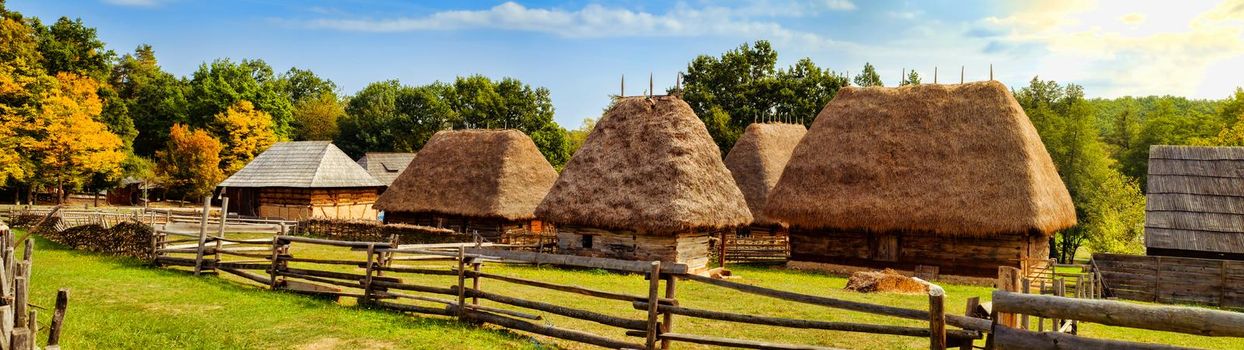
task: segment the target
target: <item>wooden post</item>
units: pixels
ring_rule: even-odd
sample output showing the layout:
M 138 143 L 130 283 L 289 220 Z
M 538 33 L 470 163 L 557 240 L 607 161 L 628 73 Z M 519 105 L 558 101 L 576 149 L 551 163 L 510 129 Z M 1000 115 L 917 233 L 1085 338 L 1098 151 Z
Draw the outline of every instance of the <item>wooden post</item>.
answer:
M 1053 292 L 1055 296 L 1062 297 L 1065 291 L 1064 279 L 1060 278 L 1053 281 Z M 1055 317 L 1052 321 L 1052 331 L 1057 332 L 1061 329 L 1062 324 L 1062 320 Z
M 465 247 L 459 246 L 457 255 L 458 265 L 457 271 L 458 273 L 458 287 L 457 312 L 460 320 L 465 314 L 465 257 Z
M 26 276 L 14 277 L 14 282 L 15 288 L 13 310 L 15 316 L 14 323 L 15 328 L 23 328 L 27 322 L 28 312 L 28 280 Z
M 31 338 L 31 346 L 28 350 L 33 350 L 37 348 L 37 339 L 38 333 L 37 310 L 32 308 L 29 312 L 29 316 L 27 319 L 27 323 L 26 328 L 29 330 Z
M 930 350 L 945 350 L 947 345 L 946 342 L 946 324 L 944 308 L 944 303 L 945 291 L 941 287 L 932 284 L 928 284 L 929 290 L 929 309 L 930 331 Z
M 203 199 L 203 209 L 202 220 L 200 224 L 200 230 L 198 240 L 198 244 L 195 261 L 194 274 L 197 276 L 201 274 L 202 264 L 207 236 L 207 229 L 210 207 L 210 196 L 205 196 Z
M 279 271 L 279 265 L 281 249 L 281 242 L 278 236 L 274 236 L 272 243 L 271 266 L 269 273 L 270 277 L 269 284 L 270 290 L 275 290 L 277 286 L 277 275 Z
M 938 69 L 935 65 L 934 83 L 935 84 L 939 83 L 938 82 Z
M 58 291 L 54 314 L 50 324 L 47 346 L 59 345 L 60 334 L 62 329 L 65 314 L 68 302 L 68 289 L 63 288 Z
M 1017 268 L 1006 266 L 1000 266 L 998 272 L 997 289 L 1010 292 L 1017 292 L 1019 288 L 1019 272 Z M 1011 313 L 999 313 L 999 324 L 1009 327 L 1015 328 L 1019 325 L 1017 316 Z
M 669 275 L 666 281 L 665 295 L 663 296 L 667 299 L 675 299 L 676 289 L 676 277 L 672 275 Z M 663 322 L 662 333 L 667 333 L 672 332 L 673 313 L 669 312 L 664 313 Z M 662 339 L 660 346 L 662 350 L 669 350 L 670 341 L 666 339 Z M 676 301 L 674 305 L 677 305 Z
M 229 203 L 229 197 L 222 197 L 221 213 L 220 218 L 220 223 L 218 233 L 218 238 L 225 238 L 228 205 Z
M 961 66 L 961 80 L 960 84 L 963 84 L 965 81 L 964 77 L 965 75 L 965 66 Z
M 1031 281 L 1027 278 L 1023 278 L 1021 282 L 1021 293 L 1028 294 L 1030 293 Z M 1026 314 L 1021 315 L 1020 325 L 1021 329 L 1028 330 L 1030 325 L 1029 321 L 1030 317 Z
M 980 304 L 980 297 L 971 297 L 966 301 L 965 314 L 966 317 L 973 317 L 975 311 Z M 974 345 L 972 341 L 968 341 L 961 345 L 960 350 L 973 350 L 973 345 Z
M 647 350 L 655 350 L 657 337 L 658 328 L 657 323 L 659 299 L 658 292 L 659 291 L 661 263 L 660 261 L 652 261 L 649 276 L 648 310 L 646 342 L 645 345 Z
M 365 275 L 366 276 L 363 282 L 364 292 L 362 302 L 366 304 L 372 302 L 372 287 L 371 289 L 375 263 L 374 259 L 375 255 L 375 243 L 367 245 L 367 263 Z
M 720 234 L 719 249 L 719 267 L 725 270 L 726 266 L 726 258 L 727 250 L 726 245 L 727 237 L 727 233 L 724 229 Z
M 472 285 L 474 290 L 479 291 L 480 289 L 480 284 L 481 280 L 479 276 L 479 271 L 480 273 L 482 263 L 478 262 L 472 262 L 472 268 L 475 273 L 472 277 Z M 472 300 L 472 305 L 479 305 L 478 297 L 473 295 Z

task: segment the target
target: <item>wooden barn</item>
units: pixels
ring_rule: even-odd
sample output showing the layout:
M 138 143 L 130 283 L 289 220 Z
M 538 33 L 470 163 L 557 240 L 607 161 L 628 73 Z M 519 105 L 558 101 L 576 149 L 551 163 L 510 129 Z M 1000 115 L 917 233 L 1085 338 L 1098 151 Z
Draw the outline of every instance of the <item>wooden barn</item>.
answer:
M 229 211 L 245 216 L 280 218 L 292 220 L 315 218 L 376 220 L 378 212 L 372 207 L 384 186 L 334 145 L 327 141 L 278 142 L 256 157 L 243 168 L 218 185 L 229 198 Z
M 557 225 L 559 248 L 570 253 L 624 259 L 686 264 L 689 271 L 703 270 L 708 261 L 709 238 L 751 223 L 752 217 L 742 194 L 721 159 L 721 154 L 704 125 L 685 102 L 674 96 L 621 98 L 599 121 L 582 146 L 574 155 L 536 212 L 537 216 Z
M 808 130 L 802 125 L 774 123 L 770 124 L 756 124 L 749 125 L 725 158 L 724 162 L 744 196 L 754 219 L 750 226 L 743 227 L 720 241 L 724 244 L 722 248 L 728 261 L 785 261 L 788 256 L 788 230 L 784 224 L 764 216 L 762 212 L 769 193 L 776 184 L 794 149 Z
M 791 267 L 837 270 L 892 268 L 971 277 L 996 278 L 999 266 L 1036 269 L 1049 255 L 1050 234 L 1077 223 L 1073 203 L 1032 123 L 1007 88 L 1001 83 L 991 81 L 954 85 L 924 85 L 893 88 L 843 88 L 821 112 L 797 148 L 769 197 L 764 212 L 767 217 L 791 225 Z
M 377 201 L 376 208 L 385 212 L 384 219 L 386 223 L 403 223 L 450 229 L 465 233 L 476 233 L 493 242 L 515 244 L 536 243 L 545 227 L 535 218 L 534 211 L 556 179 L 557 173 L 528 136 L 518 130 L 460 130 L 437 132 L 427 143 L 406 169 Z
M 368 152 L 356 162 L 361 166 L 371 175 L 385 186 L 391 186 L 394 181 L 407 167 L 415 157 L 417 153 Z
M 1244 147 L 1152 146 L 1149 155 L 1145 231 L 1146 255 L 1239 260 L 1244 260 Z

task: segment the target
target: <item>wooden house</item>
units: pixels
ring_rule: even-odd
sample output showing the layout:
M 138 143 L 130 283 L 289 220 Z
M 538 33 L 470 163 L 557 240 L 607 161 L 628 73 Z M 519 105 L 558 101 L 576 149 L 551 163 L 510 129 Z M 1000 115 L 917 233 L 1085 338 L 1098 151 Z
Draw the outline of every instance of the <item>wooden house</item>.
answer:
M 394 181 L 407 167 L 415 157 L 417 153 L 368 152 L 364 156 L 357 160 L 357 163 L 365 169 L 372 176 L 386 186 L 391 186 Z
M 725 244 L 726 260 L 741 261 L 784 261 L 787 257 L 788 230 L 784 224 L 764 216 L 762 212 L 770 190 L 775 186 L 795 147 L 808 131 L 803 125 L 795 124 L 769 123 L 765 124 L 758 123 L 749 125 L 725 158 L 724 163 L 743 194 L 754 219 L 751 225 L 740 228 L 720 241 Z
M 432 136 L 417 156 L 377 202 L 376 208 L 384 211 L 385 223 L 402 223 L 450 229 L 465 233 L 476 233 L 493 242 L 515 244 L 536 243 L 544 227 L 535 217 L 534 210 L 556 179 L 557 173 L 528 136 L 518 130 L 460 130 L 439 132 Z
M 1146 255 L 1239 260 L 1244 260 L 1244 147 L 1152 146 L 1149 153 L 1145 231 Z
M 722 161 L 721 154 L 704 126 L 685 101 L 673 96 L 621 98 L 598 122 L 582 146 L 568 163 L 554 186 L 536 211 L 537 216 L 557 225 L 559 248 L 569 253 L 623 259 L 686 264 L 689 271 L 702 270 L 708 263 L 709 238 L 751 223 L 752 217 L 743 196 Z
M 1072 201 L 1031 121 L 1006 87 L 995 81 L 954 85 L 923 85 L 892 88 L 844 88 L 827 104 L 797 147 L 766 203 L 765 216 L 791 226 L 791 266 L 835 270 L 866 268 L 892 268 L 973 277 L 996 277 L 1000 265 L 1034 269 L 1049 257 L 1050 234 L 1077 223 Z
M 373 206 L 383 185 L 334 145 L 327 141 L 278 142 L 253 159 L 250 163 L 218 185 L 229 198 L 229 211 L 245 216 L 280 218 L 292 220 L 315 218 L 376 220 L 377 213 Z

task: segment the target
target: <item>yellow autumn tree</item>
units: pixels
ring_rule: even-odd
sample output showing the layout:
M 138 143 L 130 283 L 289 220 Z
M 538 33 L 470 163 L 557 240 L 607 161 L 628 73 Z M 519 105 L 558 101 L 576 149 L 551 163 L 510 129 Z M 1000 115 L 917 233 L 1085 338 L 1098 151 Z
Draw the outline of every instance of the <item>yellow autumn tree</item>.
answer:
M 38 114 L 38 107 L 41 94 L 53 84 L 53 79 L 45 74 L 39 64 L 38 38 L 34 30 L 18 19 L 3 15 L 0 19 L 0 186 L 7 185 L 10 180 L 22 181 L 32 173 L 30 160 L 23 155 L 30 153 L 21 148 L 28 143 L 30 133 L 27 126 Z
M 273 119 L 268 113 L 255 109 L 251 102 L 243 100 L 236 103 L 223 112 L 216 114 L 213 121 L 216 133 L 221 138 L 221 142 L 224 147 L 220 155 L 221 167 L 226 174 L 232 174 L 239 170 L 257 155 L 277 141 Z
M 98 119 L 104 105 L 97 95 L 98 83 L 91 78 L 73 73 L 62 72 L 57 74 L 55 87 L 43 94 L 37 115 L 25 126 L 32 134 L 24 148 L 29 149 L 33 155 L 32 160 L 37 173 L 44 182 L 55 186 L 62 199 L 65 185 L 79 186 L 85 181 L 88 174 L 118 172 L 124 156 L 121 139 L 107 129 Z
M 197 198 L 210 195 L 217 184 L 223 180 L 224 175 L 219 166 L 222 144 L 213 136 L 202 130 L 190 130 L 186 125 L 176 124 L 171 127 L 167 144 L 165 149 L 157 152 L 157 177 L 164 179 L 171 190 L 182 195 L 182 199 Z

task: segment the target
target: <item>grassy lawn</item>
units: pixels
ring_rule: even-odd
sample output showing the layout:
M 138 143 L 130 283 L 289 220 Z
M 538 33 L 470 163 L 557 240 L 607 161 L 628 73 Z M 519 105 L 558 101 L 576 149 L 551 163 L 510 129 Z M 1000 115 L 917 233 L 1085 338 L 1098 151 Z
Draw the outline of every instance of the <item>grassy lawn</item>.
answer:
M 231 275 L 197 278 L 176 270 L 149 268 L 135 261 L 55 249 L 42 240 L 36 255 L 34 302 L 50 305 L 56 288 L 63 285 L 73 289 L 65 341 L 72 348 L 273 348 L 400 348 L 531 348 L 540 343 L 575 349 L 592 347 L 538 336 L 522 337 L 501 331 L 481 331 L 438 317 L 410 316 L 355 307 L 350 299 L 338 304 L 314 298 L 262 290 Z M 805 305 L 766 298 L 693 282 L 681 282 L 677 296 L 683 306 L 758 315 L 924 327 L 924 322 Z M 927 349 L 927 339 L 815 330 L 795 330 L 675 317 L 674 328 L 677 332 L 857 349 Z M 919 309 L 927 308 L 927 298 L 921 295 L 863 294 L 844 290 L 846 278 L 760 266 L 733 266 L 741 282 L 826 297 Z M 646 294 L 647 282 L 640 275 L 622 275 L 596 270 L 574 270 L 543 267 L 487 265 L 483 271 L 550 282 L 639 295 Z M 645 312 L 630 309 L 628 303 L 591 298 L 485 279 L 481 290 L 635 319 L 644 319 Z M 1081 335 L 1209 348 L 1244 348 L 1244 339 L 1214 338 L 1082 324 Z M 627 338 L 620 329 L 544 313 L 545 323 L 640 343 L 641 338 Z M 944 285 L 948 293 L 947 310 L 960 314 L 968 297 L 978 296 L 987 301 L 993 288 L 972 286 Z M 297 257 L 362 259 L 365 253 L 336 248 L 294 243 L 291 253 Z M 455 277 L 395 274 L 409 283 L 446 287 L 456 283 Z M 451 262 L 395 263 L 449 269 Z M 358 272 L 362 269 L 291 263 L 297 266 Z M 488 306 L 515 309 L 501 304 L 480 301 Z M 688 344 L 676 344 L 679 349 L 703 348 Z

